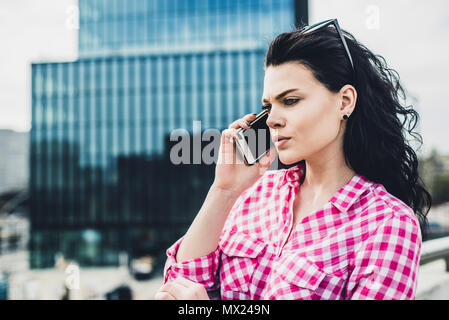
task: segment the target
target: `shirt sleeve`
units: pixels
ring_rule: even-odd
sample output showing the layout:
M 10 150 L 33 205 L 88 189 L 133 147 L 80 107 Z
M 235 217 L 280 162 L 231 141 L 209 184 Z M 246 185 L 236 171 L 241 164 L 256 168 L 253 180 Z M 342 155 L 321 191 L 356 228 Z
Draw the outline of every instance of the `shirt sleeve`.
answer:
M 212 252 L 204 256 L 186 260 L 179 263 L 176 260 L 176 254 L 184 238 L 184 235 L 174 243 L 166 252 L 167 257 L 164 268 L 164 284 L 173 280 L 180 276 L 203 285 L 208 292 L 211 299 L 216 297 L 220 287 L 219 274 L 221 255 L 220 245 Z M 248 190 L 245 190 L 239 197 L 234 204 L 229 214 L 224 227 L 223 228 L 220 238 L 227 233 L 229 228 L 232 226 L 235 216 L 241 209 L 241 204 Z
M 360 249 L 355 252 L 353 269 L 348 281 L 346 298 L 351 299 L 386 300 L 415 299 L 417 282 L 417 278 L 422 238 L 419 225 L 416 220 L 408 216 L 402 216 L 396 215 L 381 224 L 374 234 L 367 238 L 362 244 Z
M 220 243 L 214 251 L 204 256 L 179 262 L 176 261 L 176 255 L 185 235 L 179 239 L 166 251 L 167 257 L 164 268 L 164 284 L 173 280 L 180 276 L 188 279 L 197 283 L 202 284 L 207 291 L 211 300 L 220 299 L 220 279 L 219 274 L 221 263 L 221 254 Z M 251 187 L 242 192 L 233 205 L 229 213 L 220 235 L 219 244 L 224 235 L 228 234 L 232 227 L 234 226 L 236 217 L 242 212 L 242 208 L 245 200 L 251 192 Z
M 176 262 L 176 254 L 180 245 L 184 238 L 184 236 L 179 239 L 166 251 L 167 257 L 164 269 L 164 283 L 172 281 L 180 276 L 201 284 L 208 290 L 216 290 L 218 286 L 217 279 L 217 274 L 220 256 L 220 251 L 219 247 L 214 251 L 204 256 L 192 259 L 185 260 L 180 263 Z

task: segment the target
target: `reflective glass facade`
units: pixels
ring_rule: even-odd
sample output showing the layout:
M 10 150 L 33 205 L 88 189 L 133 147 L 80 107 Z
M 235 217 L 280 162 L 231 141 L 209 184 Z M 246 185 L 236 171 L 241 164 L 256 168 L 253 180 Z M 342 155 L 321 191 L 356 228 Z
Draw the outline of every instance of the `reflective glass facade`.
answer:
M 293 1 L 152 1 L 80 0 L 80 58 L 75 62 L 32 63 L 32 119 L 30 164 L 31 226 L 31 268 L 53 267 L 55 255 L 59 252 L 87 266 L 117 264 L 119 252 L 125 251 L 133 256 L 156 251 L 163 254 L 165 247 L 185 232 L 202 204 L 213 179 L 215 164 L 193 164 L 175 165 L 169 160 L 170 147 L 177 142 L 170 141 L 170 133 L 181 128 L 193 134 L 194 121 L 201 121 L 201 132 L 210 128 L 222 130 L 237 118 L 247 113 L 259 111 L 263 85 L 263 62 L 270 35 L 282 28 L 291 29 L 294 21 Z M 229 21 L 230 17 L 241 14 L 248 26 L 237 27 Z M 219 41 L 251 39 L 255 43 L 236 41 L 225 47 L 220 46 Z M 271 23 L 269 28 L 265 24 L 267 20 L 282 19 L 282 23 Z M 211 22 L 210 15 L 219 20 L 221 33 L 216 31 L 218 21 Z M 182 34 L 180 25 L 194 25 Z M 157 36 L 148 31 L 158 28 Z M 128 52 L 118 53 L 120 47 Z M 128 30 L 122 34 L 116 30 Z
M 158 51 L 164 49 L 172 50 L 205 48 L 212 47 L 235 47 L 239 45 L 264 45 L 277 33 L 288 30 L 294 27 L 294 1 L 289 0 L 137 0 L 79 0 L 80 10 L 79 48 L 81 55 L 102 53 L 114 51 L 119 52 L 132 52 L 153 49 Z

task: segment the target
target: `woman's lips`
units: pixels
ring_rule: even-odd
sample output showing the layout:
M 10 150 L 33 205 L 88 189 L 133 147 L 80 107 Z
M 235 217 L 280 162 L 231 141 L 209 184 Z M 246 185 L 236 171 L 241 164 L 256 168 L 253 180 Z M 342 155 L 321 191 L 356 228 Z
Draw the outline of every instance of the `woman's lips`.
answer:
M 278 149 L 285 145 L 290 139 L 291 138 L 284 137 L 280 137 L 276 139 L 275 139 L 274 143 L 275 143 L 276 148 L 278 148 Z

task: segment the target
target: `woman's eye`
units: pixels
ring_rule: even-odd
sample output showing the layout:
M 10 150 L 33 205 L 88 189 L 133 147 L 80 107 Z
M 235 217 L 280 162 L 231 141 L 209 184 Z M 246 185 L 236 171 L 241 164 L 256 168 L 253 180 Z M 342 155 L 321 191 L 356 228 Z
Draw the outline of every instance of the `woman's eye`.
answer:
M 286 99 L 283 101 L 285 105 L 293 105 L 297 103 L 297 102 L 301 100 L 302 99 L 296 98 L 288 98 L 290 99 Z M 271 109 L 271 105 L 263 105 L 262 108 L 262 110 L 268 110 L 266 109 L 270 110 Z
M 290 99 L 285 99 L 284 102 L 286 105 L 292 105 L 298 102 L 301 99 L 296 98 L 292 98 Z

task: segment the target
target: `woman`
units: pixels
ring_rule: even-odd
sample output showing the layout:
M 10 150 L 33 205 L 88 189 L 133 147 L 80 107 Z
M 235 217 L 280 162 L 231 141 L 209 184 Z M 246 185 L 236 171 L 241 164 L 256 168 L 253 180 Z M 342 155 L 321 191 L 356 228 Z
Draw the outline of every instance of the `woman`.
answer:
M 396 72 L 388 68 L 383 58 L 374 54 L 347 32 L 341 31 L 335 19 L 311 27 L 281 34 L 272 41 L 266 54 L 263 105 L 270 110 L 267 121 L 280 162 L 292 167 L 279 170 L 266 170 L 275 158 L 273 149 L 256 165 L 247 167 L 236 158 L 232 140 L 238 127 L 246 128 L 255 115 L 248 115 L 236 121 L 223 131 L 215 178 L 203 205 L 186 234 L 167 250 L 168 257 L 164 271 L 164 284 L 156 294 L 155 299 L 208 299 L 211 292 L 218 291 L 223 299 L 415 299 L 422 236 L 431 199 L 418 174 L 418 158 L 407 142 L 405 131 L 422 141 L 421 136 L 413 131 L 419 118 L 417 111 L 401 105 L 400 98 L 405 97 Z

